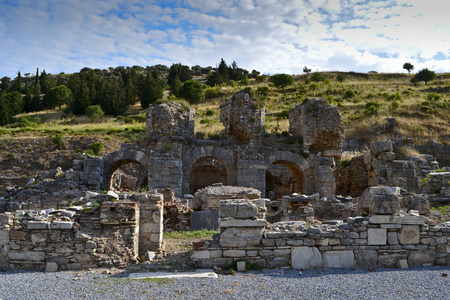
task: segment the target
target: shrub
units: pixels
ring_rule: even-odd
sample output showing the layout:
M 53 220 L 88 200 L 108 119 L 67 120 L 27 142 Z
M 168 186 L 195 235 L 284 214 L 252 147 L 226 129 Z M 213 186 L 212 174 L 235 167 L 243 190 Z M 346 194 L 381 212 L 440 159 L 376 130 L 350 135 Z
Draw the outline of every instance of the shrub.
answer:
M 104 115 L 104 111 L 101 109 L 100 105 L 91 105 L 86 108 L 86 114 L 90 119 L 95 120 L 100 118 Z
M 261 83 L 265 81 L 267 77 L 264 75 L 260 75 L 255 78 L 255 79 L 257 83 Z
M 343 97 L 346 99 L 349 99 L 354 97 L 355 96 L 355 92 L 352 90 L 346 90 Z
M 311 81 L 317 82 L 324 81 L 325 79 L 325 78 L 321 73 L 317 72 L 316 72 L 311 76 L 310 80 L 311 78 Z
M 267 95 L 269 92 L 269 88 L 268 86 L 264 86 L 262 87 L 258 87 L 257 89 L 257 93 L 263 95 Z
M 206 113 L 204 114 L 207 116 L 213 116 L 215 113 L 216 112 L 212 109 L 207 109 Z
M 381 105 L 379 103 L 375 102 L 367 102 L 365 106 L 364 114 L 370 116 L 379 114 L 378 113 L 378 111 Z
M 403 98 L 399 92 L 397 92 L 394 94 L 388 95 L 386 98 L 387 101 L 394 101 L 392 100 L 399 101 L 403 101 Z
M 390 110 L 394 110 L 398 108 L 400 104 L 398 101 L 394 101 L 394 103 L 393 101 L 389 107 Z
M 336 78 L 337 81 L 339 82 L 343 82 L 346 78 L 347 77 L 343 74 L 338 74 Z
M 15 157 L 14 153 L 9 153 L 7 154 L 6 155 L 6 159 L 9 160 L 14 160 Z
M 64 136 L 62 135 L 56 135 L 52 140 L 52 142 L 56 145 L 60 147 L 63 147 L 64 145 Z
M 205 89 L 205 99 L 212 99 L 218 97 L 218 93 L 219 95 L 217 88 L 213 87 L 215 88 L 209 88 Z
M 291 75 L 285 74 L 276 74 L 271 77 L 270 80 L 274 85 L 275 87 L 280 88 L 284 88 L 289 85 L 293 84 L 294 80 L 294 79 Z
M 201 101 L 204 100 L 205 96 L 202 85 L 198 80 L 187 80 L 180 88 L 179 93 L 180 97 L 185 99 L 189 101 L 191 103 L 196 103 Z
M 214 122 L 214 120 L 206 118 L 206 119 L 199 120 L 201 121 L 198 123 L 203 124 L 213 124 Z
M 27 127 L 34 128 L 38 126 L 39 119 L 37 118 L 32 118 L 29 116 L 22 116 L 18 118 L 19 127 L 23 128 Z
M 437 101 L 435 102 L 439 101 L 440 97 L 441 96 L 435 93 L 429 93 L 426 98 L 429 101 Z
M 104 146 L 102 142 L 98 142 L 91 144 L 91 149 L 95 155 L 97 155 L 101 152 L 100 151 L 104 149 Z
M 309 89 L 312 90 L 317 90 L 319 87 L 320 86 L 316 83 L 312 83 L 309 85 Z
M 288 119 L 289 115 L 289 110 L 283 110 L 283 111 L 277 114 L 276 117 L 282 119 Z

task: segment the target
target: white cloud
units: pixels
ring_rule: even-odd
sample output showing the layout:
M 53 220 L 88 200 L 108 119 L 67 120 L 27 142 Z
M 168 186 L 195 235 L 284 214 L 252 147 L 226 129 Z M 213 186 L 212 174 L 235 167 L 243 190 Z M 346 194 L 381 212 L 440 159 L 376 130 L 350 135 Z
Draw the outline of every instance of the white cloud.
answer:
M 240 67 L 259 70 L 268 73 L 301 73 L 304 64 L 318 70 L 386 71 L 402 71 L 401 66 L 406 61 L 411 61 L 419 70 L 422 66 L 441 71 L 448 70 L 450 62 L 450 23 L 447 15 L 450 10 L 450 3 L 446 0 L 400 0 L 396 1 L 324 0 L 295 1 L 289 0 L 243 0 L 239 1 L 217 0 L 180 0 L 167 2 L 138 0 L 76 0 L 68 1 L 46 0 L 34 1 L 28 0 L 13 6 L 0 2 L 0 75 L 14 76 L 19 69 L 23 72 L 33 72 L 37 66 L 53 73 L 77 71 L 83 67 L 105 68 L 118 65 L 135 64 L 147 65 L 163 63 L 181 62 L 188 65 L 215 65 L 222 57 L 230 64 L 234 59 Z M 438 60 L 434 57 L 439 53 L 447 56 L 446 60 Z

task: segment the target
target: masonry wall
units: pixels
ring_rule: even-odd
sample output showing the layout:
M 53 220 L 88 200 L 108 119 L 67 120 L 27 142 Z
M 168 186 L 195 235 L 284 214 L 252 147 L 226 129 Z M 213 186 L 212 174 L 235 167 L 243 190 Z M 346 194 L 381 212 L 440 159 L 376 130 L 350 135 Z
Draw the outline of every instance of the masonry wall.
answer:
M 300 269 L 326 267 L 346 268 L 389 267 L 427 265 L 450 265 L 450 227 L 434 227 L 424 224 L 424 216 L 411 216 L 375 215 L 366 218 L 360 217 L 347 219 L 345 224 L 338 221 L 333 225 L 325 225 L 318 227 L 306 227 L 304 222 L 281 222 L 269 226 L 262 216 L 242 219 L 229 215 L 229 204 L 221 206 L 219 224 L 221 234 L 217 239 L 207 242 L 201 247 L 196 248 L 191 258 L 201 267 L 228 266 L 235 260 L 245 260 L 267 268 L 284 267 L 291 267 Z M 231 229 L 235 239 L 222 236 Z
M 94 207 L 86 211 L 73 208 L 73 210 L 18 211 L 14 213 L 6 213 L 0 214 L 0 268 L 8 269 L 43 270 L 52 271 L 85 269 L 95 267 L 126 267 L 127 263 L 136 261 L 139 253 L 150 250 L 157 251 L 161 249 L 162 235 L 162 195 L 139 195 L 141 199 L 134 201 L 105 202 L 99 207 Z M 143 223 L 139 227 L 141 215 Z

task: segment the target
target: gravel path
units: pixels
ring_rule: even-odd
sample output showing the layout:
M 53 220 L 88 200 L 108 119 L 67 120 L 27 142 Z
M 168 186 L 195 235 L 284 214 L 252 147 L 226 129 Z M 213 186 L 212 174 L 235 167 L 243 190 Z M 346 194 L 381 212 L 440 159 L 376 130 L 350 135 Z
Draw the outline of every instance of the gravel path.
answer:
M 259 272 L 239 273 L 235 276 L 219 275 L 219 279 L 207 279 L 147 280 L 130 280 L 125 273 L 111 276 L 102 274 L 97 271 L 87 272 L 64 272 L 50 273 L 28 272 L 0 272 L 0 300 L 19 299 L 106 299 L 110 300 L 117 299 L 277 299 L 445 299 L 450 300 L 450 276 L 446 277 L 450 272 L 450 267 L 446 267 L 437 267 L 417 268 L 405 270 L 395 269 L 378 269 L 373 272 L 365 270 L 343 270 L 339 269 L 325 270 L 311 270 L 303 271 L 301 275 L 295 270 L 266 270 Z

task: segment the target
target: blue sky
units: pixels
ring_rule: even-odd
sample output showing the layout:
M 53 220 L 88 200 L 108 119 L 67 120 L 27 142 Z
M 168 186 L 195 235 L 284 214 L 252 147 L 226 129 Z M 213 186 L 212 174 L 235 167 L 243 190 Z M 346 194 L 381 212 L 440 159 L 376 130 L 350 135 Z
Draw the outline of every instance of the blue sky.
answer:
M 378 1 L 356 0 L 177 0 L 169 1 L 127 0 L 0 0 L 0 77 L 7 76 L 14 78 L 19 70 L 23 73 L 34 73 L 37 67 L 53 74 L 77 72 L 84 67 L 104 69 L 108 67 L 181 63 L 186 65 L 215 66 L 223 57 L 229 65 L 234 60 L 242 67 L 250 70 L 255 69 L 267 74 L 283 73 L 301 74 L 304 65 L 314 70 L 404 72 L 402 63 L 411 62 L 415 67 L 415 71 L 425 67 L 438 72 L 450 72 L 450 0 L 396 0 Z

